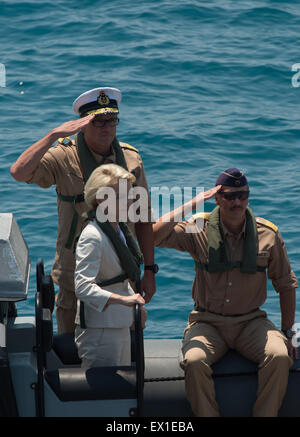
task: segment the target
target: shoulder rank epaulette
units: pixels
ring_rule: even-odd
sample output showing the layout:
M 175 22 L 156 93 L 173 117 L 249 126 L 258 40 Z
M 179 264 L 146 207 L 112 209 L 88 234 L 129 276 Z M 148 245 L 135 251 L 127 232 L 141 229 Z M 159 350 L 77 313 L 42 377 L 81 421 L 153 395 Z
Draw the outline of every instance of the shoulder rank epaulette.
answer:
M 131 145 L 127 143 L 121 142 L 120 141 L 120 145 L 122 148 L 126 148 L 128 149 L 133 150 L 138 153 L 139 153 L 138 149 L 137 149 Z
M 202 219 L 207 220 L 209 219 L 211 213 L 208 212 L 204 213 L 206 212 L 199 212 L 195 214 L 192 217 L 192 218 L 194 221 L 198 219 Z
M 275 232 L 277 232 L 278 228 L 277 226 L 268 220 L 265 219 L 261 217 L 256 217 L 256 221 L 261 224 L 266 226 L 267 227 L 271 229 Z
M 64 146 L 71 145 L 73 144 L 71 139 L 70 137 L 66 137 L 64 138 L 60 138 L 58 139 L 58 143 L 64 145 Z

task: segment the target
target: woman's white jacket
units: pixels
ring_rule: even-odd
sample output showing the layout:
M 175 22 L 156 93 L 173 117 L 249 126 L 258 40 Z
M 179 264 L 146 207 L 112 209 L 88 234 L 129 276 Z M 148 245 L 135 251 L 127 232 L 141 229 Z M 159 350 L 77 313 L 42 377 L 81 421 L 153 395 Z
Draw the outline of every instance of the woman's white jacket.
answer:
M 76 247 L 75 289 L 75 292 L 78 300 L 75 323 L 80 325 L 80 301 L 84 302 L 84 317 L 87 328 L 123 328 L 128 327 L 132 324 L 133 318 L 133 307 L 117 304 L 106 304 L 112 292 L 122 295 L 133 295 L 134 292 L 130 285 L 128 280 L 107 286 L 101 287 L 95 283 L 110 279 L 124 273 L 117 254 L 111 242 L 94 220 L 88 224 L 84 229 L 81 234 Z

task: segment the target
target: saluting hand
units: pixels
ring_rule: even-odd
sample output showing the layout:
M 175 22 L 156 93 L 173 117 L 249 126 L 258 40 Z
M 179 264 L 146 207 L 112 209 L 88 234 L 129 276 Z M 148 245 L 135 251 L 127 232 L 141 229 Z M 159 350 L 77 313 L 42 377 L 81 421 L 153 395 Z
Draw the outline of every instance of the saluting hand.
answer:
M 31 179 L 43 156 L 54 143 L 60 138 L 64 138 L 72 135 L 76 133 L 92 121 L 94 117 L 94 114 L 81 118 L 63 123 L 62 125 L 53 129 L 44 137 L 31 146 L 22 153 L 14 164 L 10 168 L 11 175 L 18 181 L 27 181 Z
M 204 192 L 202 192 L 195 196 L 192 200 L 192 209 L 198 209 L 197 206 L 203 202 L 209 199 L 215 195 L 221 189 L 222 185 L 218 185 Z
M 67 137 L 75 134 L 76 133 L 92 121 L 92 120 L 95 116 L 95 114 L 90 114 L 88 116 L 74 120 L 69 121 L 64 123 L 51 131 L 52 135 L 57 137 L 57 139 L 63 137 Z

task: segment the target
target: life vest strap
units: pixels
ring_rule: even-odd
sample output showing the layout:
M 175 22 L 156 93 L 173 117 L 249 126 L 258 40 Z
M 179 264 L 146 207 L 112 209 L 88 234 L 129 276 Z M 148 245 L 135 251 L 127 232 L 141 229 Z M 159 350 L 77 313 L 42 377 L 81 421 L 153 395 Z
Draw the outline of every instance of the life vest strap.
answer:
M 58 198 L 62 201 L 75 203 L 84 202 L 84 195 L 83 193 L 76 195 L 73 196 L 65 195 L 62 194 L 57 192 L 57 194 Z
M 117 283 L 124 282 L 128 277 L 129 276 L 125 273 L 118 275 L 110 279 L 102 281 L 103 282 L 96 282 L 97 285 L 101 287 L 107 286 L 110 285 Z M 84 302 L 80 301 L 80 326 L 82 329 L 86 329 L 87 327 L 85 322 L 84 307 Z

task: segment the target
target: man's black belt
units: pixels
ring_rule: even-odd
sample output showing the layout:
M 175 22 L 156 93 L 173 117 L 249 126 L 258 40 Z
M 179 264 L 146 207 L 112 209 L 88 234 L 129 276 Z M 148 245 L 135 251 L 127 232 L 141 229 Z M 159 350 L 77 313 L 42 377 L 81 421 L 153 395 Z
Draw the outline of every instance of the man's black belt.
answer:
M 195 306 L 194 308 L 196 311 L 203 312 L 211 313 L 217 315 L 228 317 L 235 317 L 244 316 L 252 313 L 258 310 L 260 309 L 258 308 L 256 308 L 247 313 L 241 314 L 230 314 L 232 315 L 226 314 L 217 313 L 215 312 L 209 311 L 201 307 L 199 307 Z

